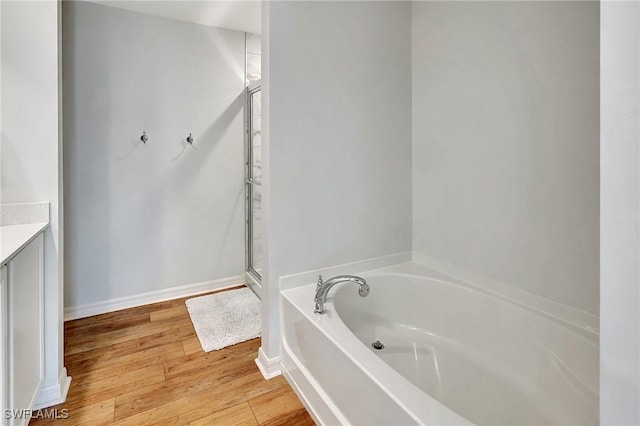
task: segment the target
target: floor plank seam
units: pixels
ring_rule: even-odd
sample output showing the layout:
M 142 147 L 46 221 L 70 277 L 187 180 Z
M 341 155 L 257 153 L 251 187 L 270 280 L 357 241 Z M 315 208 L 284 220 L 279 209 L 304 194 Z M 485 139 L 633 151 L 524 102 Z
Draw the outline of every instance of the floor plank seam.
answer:
M 253 416 L 257 426 L 259 423 L 254 411 L 254 410 L 250 402 L 251 401 L 246 401 L 246 402 L 249 407 L 251 411 Z

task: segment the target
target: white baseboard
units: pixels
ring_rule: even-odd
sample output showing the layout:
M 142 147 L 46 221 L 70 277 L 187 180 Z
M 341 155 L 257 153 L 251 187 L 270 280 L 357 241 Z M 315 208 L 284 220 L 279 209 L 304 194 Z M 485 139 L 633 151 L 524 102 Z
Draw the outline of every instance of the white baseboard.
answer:
M 34 409 L 42 409 L 65 402 L 72 378 L 67 375 L 67 370 L 63 366 L 57 383 L 53 383 L 42 387 L 38 396 Z
M 280 357 L 268 358 L 264 353 L 261 346 L 258 351 L 258 356 L 255 360 L 256 363 L 265 380 L 268 380 L 282 374 L 280 361 Z
M 64 321 L 92 316 L 105 313 L 173 299 L 191 296 L 241 285 L 245 283 L 244 276 L 234 276 L 226 278 L 198 283 L 174 287 L 127 297 L 113 299 L 100 302 L 76 306 L 66 307 L 64 313 Z

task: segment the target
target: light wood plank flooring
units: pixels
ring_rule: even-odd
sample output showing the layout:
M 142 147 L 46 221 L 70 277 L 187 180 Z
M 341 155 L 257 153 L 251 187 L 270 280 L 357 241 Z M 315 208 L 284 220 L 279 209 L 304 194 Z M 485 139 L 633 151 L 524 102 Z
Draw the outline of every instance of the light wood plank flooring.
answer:
M 169 301 L 67 322 L 65 324 L 65 365 L 73 378 L 67 401 L 53 408 L 70 410 L 68 419 L 32 419 L 29 425 L 57 424 L 68 426 L 84 424 L 97 425 L 109 424 L 126 425 L 186 424 L 205 425 L 314 425 L 312 420 L 283 377 L 264 380 L 254 361 L 261 340 L 256 339 L 206 354 L 202 350 L 184 303 L 185 299 Z

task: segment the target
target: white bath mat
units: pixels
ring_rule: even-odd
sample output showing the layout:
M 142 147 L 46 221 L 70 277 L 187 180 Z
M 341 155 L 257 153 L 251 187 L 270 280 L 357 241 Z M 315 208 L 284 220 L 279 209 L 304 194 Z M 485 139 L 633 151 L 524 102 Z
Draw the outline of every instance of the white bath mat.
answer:
M 216 350 L 258 337 L 261 332 L 261 302 L 249 288 L 245 287 L 240 289 L 225 291 L 186 300 L 186 305 L 202 347 L 205 352 Z

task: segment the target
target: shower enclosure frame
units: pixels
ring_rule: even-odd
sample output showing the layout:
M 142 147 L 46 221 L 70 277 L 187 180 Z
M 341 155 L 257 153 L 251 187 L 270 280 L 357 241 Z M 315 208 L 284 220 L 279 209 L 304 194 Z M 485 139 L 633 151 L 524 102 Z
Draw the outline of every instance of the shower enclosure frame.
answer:
M 253 119 L 254 113 L 252 100 L 254 95 L 261 92 L 261 81 L 259 80 L 249 84 L 246 88 L 245 117 L 245 191 L 245 272 L 248 277 L 255 284 L 261 287 L 262 274 L 255 268 L 255 256 L 253 242 L 254 231 L 253 227 L 254 211 L 253 199 L 254 191 L 256 187 L 262 188 L 262 182 L 254 179 L 253 165 L 254 153 L 253 142 L 254 130 Z

